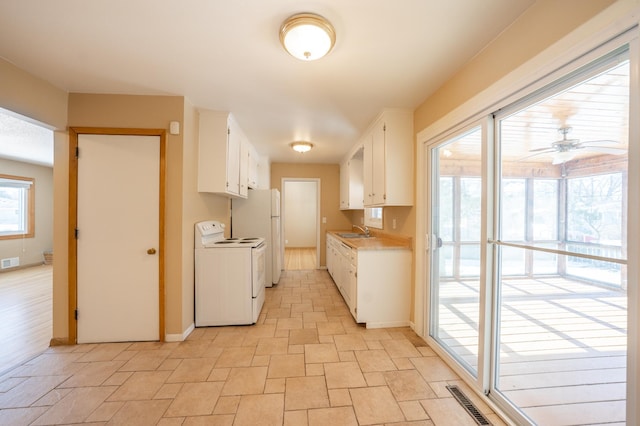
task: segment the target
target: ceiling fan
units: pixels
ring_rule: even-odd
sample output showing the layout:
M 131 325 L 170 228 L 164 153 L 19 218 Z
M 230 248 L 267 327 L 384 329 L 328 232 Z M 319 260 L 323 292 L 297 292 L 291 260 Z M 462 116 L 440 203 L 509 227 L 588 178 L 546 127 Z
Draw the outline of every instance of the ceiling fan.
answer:
M 579 139 L 568 139 L 567 136 L 571 131 L 572 127 L 563 127 L 557 130 L 562 134 L 562 139 L 554 142 L 549 147 L 533 149 L 529 151 L 531 154 L 521 159 L 525 159 L 544 154 L 552 154 L 552 165 L 559 165 L 571 160 L 582 150 L 593 152 L 597 152 L 614 155 L 622 155 L 628 151 L 625 149 L 608 146 L 602 146 L 609 144 L 617 144 L 617 141 L 609 140 L 598 140 L 581 142 Z

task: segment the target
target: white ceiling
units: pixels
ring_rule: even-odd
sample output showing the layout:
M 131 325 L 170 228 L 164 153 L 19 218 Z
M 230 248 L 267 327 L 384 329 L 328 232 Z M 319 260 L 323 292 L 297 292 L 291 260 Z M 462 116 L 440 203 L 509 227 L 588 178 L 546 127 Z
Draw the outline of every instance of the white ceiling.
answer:
M 231 111 L 257 150 L 274 161 L 339 162 L 383 107 L 415 108 L 518 17 L 535 0 L 304 0 L 300 1 L 284 0 L 55 0 L 1 0 L 0 5 L 0 57 L 68 92 L 178 95 L 187 97 L 195 107 Z M 314 12 L 327 18 L 335 27 L 337 38 L 335 49 L 325 58 L 314 62 L 301 62 L 288 55 L 279 44 L 278 32 L 281 24 L 288 16 L 300 12 Z M 287 146 L 292 140 L 313 141 L 315 149 L 303 155 L 292 152 Z

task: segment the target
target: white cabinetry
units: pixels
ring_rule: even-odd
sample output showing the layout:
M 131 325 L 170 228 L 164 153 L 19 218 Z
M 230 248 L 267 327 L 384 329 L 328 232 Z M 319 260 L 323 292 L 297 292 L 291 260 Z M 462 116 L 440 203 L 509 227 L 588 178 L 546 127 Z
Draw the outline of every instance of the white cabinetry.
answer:
M 364 205 L 363 186 L 363 149 L 359 149 L 350 159 L 341 164 L 340 169 L 340 210 L 363 209 Z
M 248 189 L 249 187 L 248 182 L 249 160 L 250 145 L 249 141 L 245 137 L 241 141 L 240 149 L 239 186 L 240 184 L 239 195 L 245 199 L 248 195 Z
M 199 116 L 198 187 L 198 192 L 208 192 L 221 194 L 234 197 L 247 197 L 247 173 L 248 161 L 243 161 L 242 153 L 249 143 L 242 131 L 229 112 L 201 110 Z
M 364 206 L 408 206 L 413 204 L 413 116 L 412 111 L 392 109 L 386 109 L 378 117 L 370 127 L 363 138 L 364 153 L 363 158 Z
M 253 145 L 250 145 L 249 151 L 248 174 L 248 187 L 252 189 L 259 189 L 259 177 L 260 157 Z
M 357 250 L 348 246 L 331 235 L 327 233 L 327 268 L 357 323 L 366 323 L 367 328 L 396 327 L 409 325 L 410 303 L 411 254 L 409 249 L 392 248 L 388 249 L 380 248 L 369 250 L 365 249 Z
M 381 250 L 357 250 L 357 273 L 355 309 L 354 317 L 358 323 L 366 323 L 367 328 L 409 326 L 410 307 L 411 251 L 395 249 Z

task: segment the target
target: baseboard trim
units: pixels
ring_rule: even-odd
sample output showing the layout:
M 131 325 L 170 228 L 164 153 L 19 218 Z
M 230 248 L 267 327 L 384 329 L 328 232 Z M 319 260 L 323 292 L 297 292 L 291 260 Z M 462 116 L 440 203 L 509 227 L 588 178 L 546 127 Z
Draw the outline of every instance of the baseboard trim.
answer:
M 59 338 L 52 338 L 49 345 L 50 347 L 59 346 L 63 346 L 72 345 L 75 343 L 71 343 L 67 337 L 63 338 L 57 337 Z
M 180 342 L 186 340 L 187 337 L 193 332 L 195 328 L 195 324 L 193 323 L 181 334 L 166 334 L 165 337 L 165 341 L 168 342 Z

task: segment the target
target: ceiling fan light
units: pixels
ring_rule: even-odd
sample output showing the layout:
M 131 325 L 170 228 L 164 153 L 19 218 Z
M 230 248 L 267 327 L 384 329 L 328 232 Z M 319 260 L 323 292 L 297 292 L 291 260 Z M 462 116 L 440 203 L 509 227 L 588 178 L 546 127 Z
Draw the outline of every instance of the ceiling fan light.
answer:
M 563 164 L 564 163 L 571 160 L 576 156 L 575 152 L 569 151 L 562 151 L 555 153 L 553 156 L 552 164 L 555 165 Z
M 311 61 L 319 59 L 326 55 L 333 47 L 335 43 L 335 31 L 332 25 L 323 17 L 315 14 L 307 13 L 301 13 L 290 17 L 283 23 L 280 29 L 280 39 L 281 43 L 287 52 L 298 59 L 306 61 Z
M 313 144 L 309 142 L 302 141 L 298 141 L 296 142 L 292 142 L 290 145 L 293 150 L 300 153 L 304 153 L 309 151 L 313 148 Z

